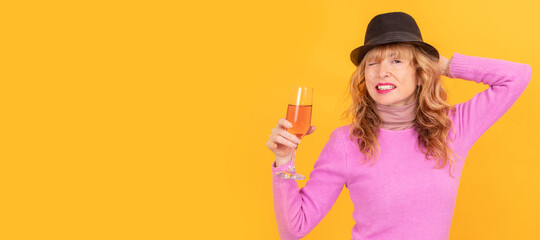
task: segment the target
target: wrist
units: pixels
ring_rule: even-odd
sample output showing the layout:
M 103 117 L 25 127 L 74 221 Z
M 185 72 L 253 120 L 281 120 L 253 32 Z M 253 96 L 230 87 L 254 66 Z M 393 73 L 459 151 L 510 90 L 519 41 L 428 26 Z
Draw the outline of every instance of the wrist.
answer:
M 277 167 L 281 167 L 280 166 L 288 164 L 289 160 L 290 159 L 282 159 L 276 158 L 275 162 L 275 166 Z
M 453 76 L 450 76 L 450 66 L 453 56 L 447 61 L 444 75 L 448 77 L 453 78 Z

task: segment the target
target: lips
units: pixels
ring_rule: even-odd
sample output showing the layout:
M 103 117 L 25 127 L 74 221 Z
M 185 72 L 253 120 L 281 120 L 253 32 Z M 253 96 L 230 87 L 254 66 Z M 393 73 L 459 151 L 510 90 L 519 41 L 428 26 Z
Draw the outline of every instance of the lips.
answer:
M 378 83 L 376 86 L 376 87 L 382 85 L 390 85 L 396 87 L 394 84 L 390 83 Z
M 394 84 L 390 83 L 378 83 L 375 88 L 378 93 L 382 94 L 387 93 L 397 88 Z M 384 86 L 383 89 L 379 89 L 378 86 Z
M 395 89 L 394 87 L 394 89 L 380 90 L 377 89 L 376 91 L 381 94 L 384 94 L 389 92 Z

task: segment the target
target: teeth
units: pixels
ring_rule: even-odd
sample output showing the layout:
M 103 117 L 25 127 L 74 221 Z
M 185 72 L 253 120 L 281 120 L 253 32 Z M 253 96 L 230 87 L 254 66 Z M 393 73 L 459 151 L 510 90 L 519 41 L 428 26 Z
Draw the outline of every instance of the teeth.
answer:
M 391 89 L 395 88 L 395 86 L 389 85 L 381 85 L 376 87 L 380 90 L 384 90 Z

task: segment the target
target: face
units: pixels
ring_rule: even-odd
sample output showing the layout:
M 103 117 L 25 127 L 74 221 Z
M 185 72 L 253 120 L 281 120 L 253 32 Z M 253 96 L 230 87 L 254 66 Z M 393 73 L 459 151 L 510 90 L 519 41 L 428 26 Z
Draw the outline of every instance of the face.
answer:
M 395 50 L 388 50 L 384 59 L 377 60 L 372 56 L 366 57 L 365 76 L 366 86 L 371 97 L 379 104 L 391 106 L 404 106 L 414 101 L 416 87 L 417 89 L 416 73 L 414 68 L 411 64 L 412 59 L 405 59 L 405 57 L 397 57 Z

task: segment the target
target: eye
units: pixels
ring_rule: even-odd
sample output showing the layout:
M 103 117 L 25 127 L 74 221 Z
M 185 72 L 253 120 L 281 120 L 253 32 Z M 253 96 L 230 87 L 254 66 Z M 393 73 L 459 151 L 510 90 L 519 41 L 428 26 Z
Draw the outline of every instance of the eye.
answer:
M 395 60 L 392 61 L 394 62 L 401 63 L 403 61 L 399 60 L 395 59 Z
M 375 63 L 368 63 L 368 66 L 371 66 L 377 64 Z

